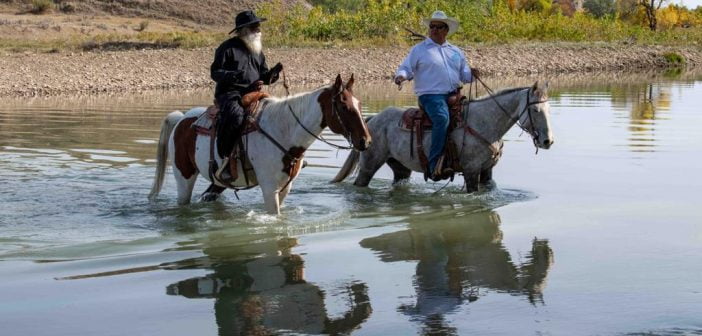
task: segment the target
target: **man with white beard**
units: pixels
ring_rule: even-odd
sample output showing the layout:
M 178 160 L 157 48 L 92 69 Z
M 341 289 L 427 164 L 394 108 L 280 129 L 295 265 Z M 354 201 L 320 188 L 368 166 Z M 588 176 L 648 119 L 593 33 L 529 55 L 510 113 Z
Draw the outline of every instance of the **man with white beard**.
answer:
M 246 10 L 236 15 L 235 22 L 235 27 L 230 33 L 235 33 L 235 36 L 222 43 L 216 50 L 214 60 L 211 66 L 211 78 L 216 82 L 215 99 L 219 107 L 219 111 L 217 123 L 217 147 L 219 155 L 224 158 L 229 157 L 240 137 L 245 112 L 241 104 L 241 98 L 247 93 L 261 90 L 264 84 L 269 85 L 278 80 L 279 74 L 283 67 L 281 63 L 277 63 L 273 68 L 269 70 L 262 49 L 260 23 L 267 19 L 257 17 L 253 11 Z M 228 169 L 223 169 L 221 179 L 226 182 L 228 178 Z

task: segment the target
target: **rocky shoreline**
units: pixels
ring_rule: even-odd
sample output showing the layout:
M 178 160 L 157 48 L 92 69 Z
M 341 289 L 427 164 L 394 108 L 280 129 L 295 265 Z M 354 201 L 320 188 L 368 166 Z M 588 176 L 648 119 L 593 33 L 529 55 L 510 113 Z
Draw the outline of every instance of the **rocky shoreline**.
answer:
M 132 92 L 163 89 L 187 89 L 212 87 L 213 83 L 209 77 L 209 68 L 213 53 L 212 47 L 190 50 L 174 49 L 87 52 L 77 53 L 14 53 L 0 54 L 0 97 L 46 96 Z M 668 53 L 675 53 L 684 57 L 688 67 L 699 67 L 702 63 L 702 48 L 696 47 L 645 46 L 621 43 L 595 44 L 535 43 L 536 44 L 468 46 L 464 48 L 472 66 L 480 68 L 485 77 L 549 75 L 608 71 L 619 72 L 632 72 L 664 68 L 670 66 L 664 55 Z M 407 53 L 409 47 L 393 48 L 386 47 L 358 49 L 330 48 L 273 48 L 265 50 L 270 66 L 280 61 L 284 64 L 288 82 L 293 85 L 309 85 L 330 82 L 339 72 L 347 76 L 353 73 L 357 80 L 365 82 L 389 80 L 397 67 Z

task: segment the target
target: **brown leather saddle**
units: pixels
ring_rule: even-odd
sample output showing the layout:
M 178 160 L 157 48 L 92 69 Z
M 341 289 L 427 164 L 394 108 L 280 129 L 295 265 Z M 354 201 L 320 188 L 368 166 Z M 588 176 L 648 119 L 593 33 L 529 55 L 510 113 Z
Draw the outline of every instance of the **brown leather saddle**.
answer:
M 412 133 L 410 143 L 410 156 L 413 157 L 416 150 L 426 178 L 428 169 L 428 159 L 423 144 L 424 132 L 431 131 L 432 125 L 432 121 L 425 112 L 423 107 L 420 102 L 418 108 L 410 108 L 405 110 L 401 118 L 399 127 Z M 449 124 L 447 134 L 457 128 L 463 127 L 462 106 L 466 97 L 462 95 L 459 89 L 449 95 L 447 99 L 449 110 Z M 458 163 L 458 154 L 456 146 L 449 138 L 444 149 L 443 158 L 438 161 L 442 164 L 441 168 L 450 167 L 455 171 L 459 170 Z M 449 175 L 441 178 L 453 178 L 453 173 Z
M 210 142 L 210 176 L 213 181 L 216 180 L 223 184 L 228 184 L 227 181 L 222 181 L 217 177 L 221 174 L 221 170 L 228 168 L 231 177 L 230 181 L 236 181 L 238 178 L 238 173 L 237 160 L 241 161 L 245 171 L 252 169 L 246 166 L 246 150 L 241 139 L 237 139 L 233 151 L 230 155 L 228 161 L 223 163 L 223 167 L 217 169 L 214 157 L 214 148 L 215 144 L 217 115 L 220 112 L 215 100 L 214 104 L 208 107 L 205 113 L 207 117 L 213 121 L 209 128 L 204 128 L 200 127 L 196 130 L 198 134 L 209 136 L 213 141 Z M 242 137 L 247 134 L 258 130 L 258 125 L 256 121 L 261 110 L 261 100 L 271 96 L 267 93 L 262 91 L 254 91 L 244 95 L 241 100 L 241 104 L 245 111 L 244 120 L 243 130 L 240 135 Z M 246 183 L 248 185 L 248 174 L 245 173 Z

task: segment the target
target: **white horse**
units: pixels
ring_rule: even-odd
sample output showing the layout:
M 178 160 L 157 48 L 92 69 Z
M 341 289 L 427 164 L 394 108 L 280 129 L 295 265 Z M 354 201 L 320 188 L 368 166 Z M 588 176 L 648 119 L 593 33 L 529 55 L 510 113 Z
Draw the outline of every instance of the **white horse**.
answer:
M 212 122 L 201 115 L 207 110 L 203 107 L 193 108 L 184 114 L 179 111 L 172 112 L 163 121 L 158 145 L 156 173 L 149 199 L 154 199 L 162 187 L 168 157 L 172 164 L 177 185 L 178 203 L 182 205 L 190 202 L 193 188 L 199 173 L 212 183 L 202 197 L 206 200 L 215 199 L 225 188 L 246 188 L 260 185 L 267 212 L 278 215 L 281 205 L 299 172 L 305 150 L 315 141 L 327 125 L 335 133 L 340 134 L 349 139 L 355 150 L 363 151 L 369 147 L 371 139 L 366 123 L 361 114 L 360 102 L 353 94 L 352 89 L 354 81 L 353 74 L 345 86 L 339 74 L 334 84 L 286 98 L 265 98 L 257 121 L 258 131 L 247 134 L 243 139 L 249 154 L 244 168 L 240 161 L 238 165 L 239 178 L 232 185 L 223 185 L 209 176 L 209 163 L 212 151 L 216 162 L 221 168 L 222 160 L 215 147 L 211 149 L 210 144 L 212 140 L 208 134 L 196 130 L 211 126 Z
M 551 132 L 547 85 L 537 82 L 531 87 L 506 89 L 488 97 L 470 101 L 464 101 L 462 106 L 464 127 L 454 129 L 449 136 L 457 146 L 459 163 L 463 174 L 468 192 L 477 191 L 481 184 L 486 185 L 492 181 L 492 169 L 499 159 L 503 142 L 502 138 L 515 123 L 531 135 L 536 147 L 547 149 L 553 144 L 553 136 Z M 395 183 L 408 179 L 412 171 L 423 172 L 419 156 L 412 153 L 412 133 L 400 127 L 402 115 L 405 110 L 397 107 L 389 107 L 370 119 L 368 126 L 374 139 L 373 147 L 364 152 L 352 151 L 339 172 L 331 182 L 341 182 L 359 165 L 358 174 L 354 183 L 358 186 L 367 186 L 375 173 L 385 162 L 393 169 Z M 431 136 L 425 134 L 423 144 L 425 150 L 431 148 Z

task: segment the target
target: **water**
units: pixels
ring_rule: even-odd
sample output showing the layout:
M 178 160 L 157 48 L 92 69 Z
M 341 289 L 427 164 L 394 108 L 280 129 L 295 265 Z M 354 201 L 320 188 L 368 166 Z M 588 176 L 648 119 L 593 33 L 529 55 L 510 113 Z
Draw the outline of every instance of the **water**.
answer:
M 702 334 L 702 228 L 699 211 L 701 186 L 702 120 L 697 103 L 702 103 L 702 75 L 639 74 L 635 75 L 595 75 L 584 78 L 559 77 L 551 81 L 552 122 L 556 141 L 551 150 L 535 152 L 527 135 L 515 128 L 507 134 L 504 154 L 494 171 L 497 189 L 472 195 L 461 193 L 461 184 L 426 183 L 416 174 L 408 185 L 392 188 L 390 171 L 383 167 L 369 189 L 327 184 L 347 155 L 316 142 L 306 156 L 311 163 L 295 184 L 278 219 L 265 214 L 259 189 L 226 194 L 221 201 L 180 207 L 175 204 L 175 185 L 169 174 L 159 200 L 150 204 L 146 199 L 153 177 L 155 144 L 161 120 L 168 111 L 209 103 L 209 90 L 147 93 L 142 95 L 21 99 L 4 99 L 0 105 L 0 321 L 4 335 L 146 334 L 151 335 L 321 334 L 394 335 L 432 334 L 455 335 L 545 335 Z M 357 86 L 366 115 L 389 105 L 410 105 L 415 100 L 409 91 L 398 92 L 387 85 Z M 532 79 L 490 81 L 495 88 L 533 84 Z M 195 196 L 208 186 L 200 180 Z

